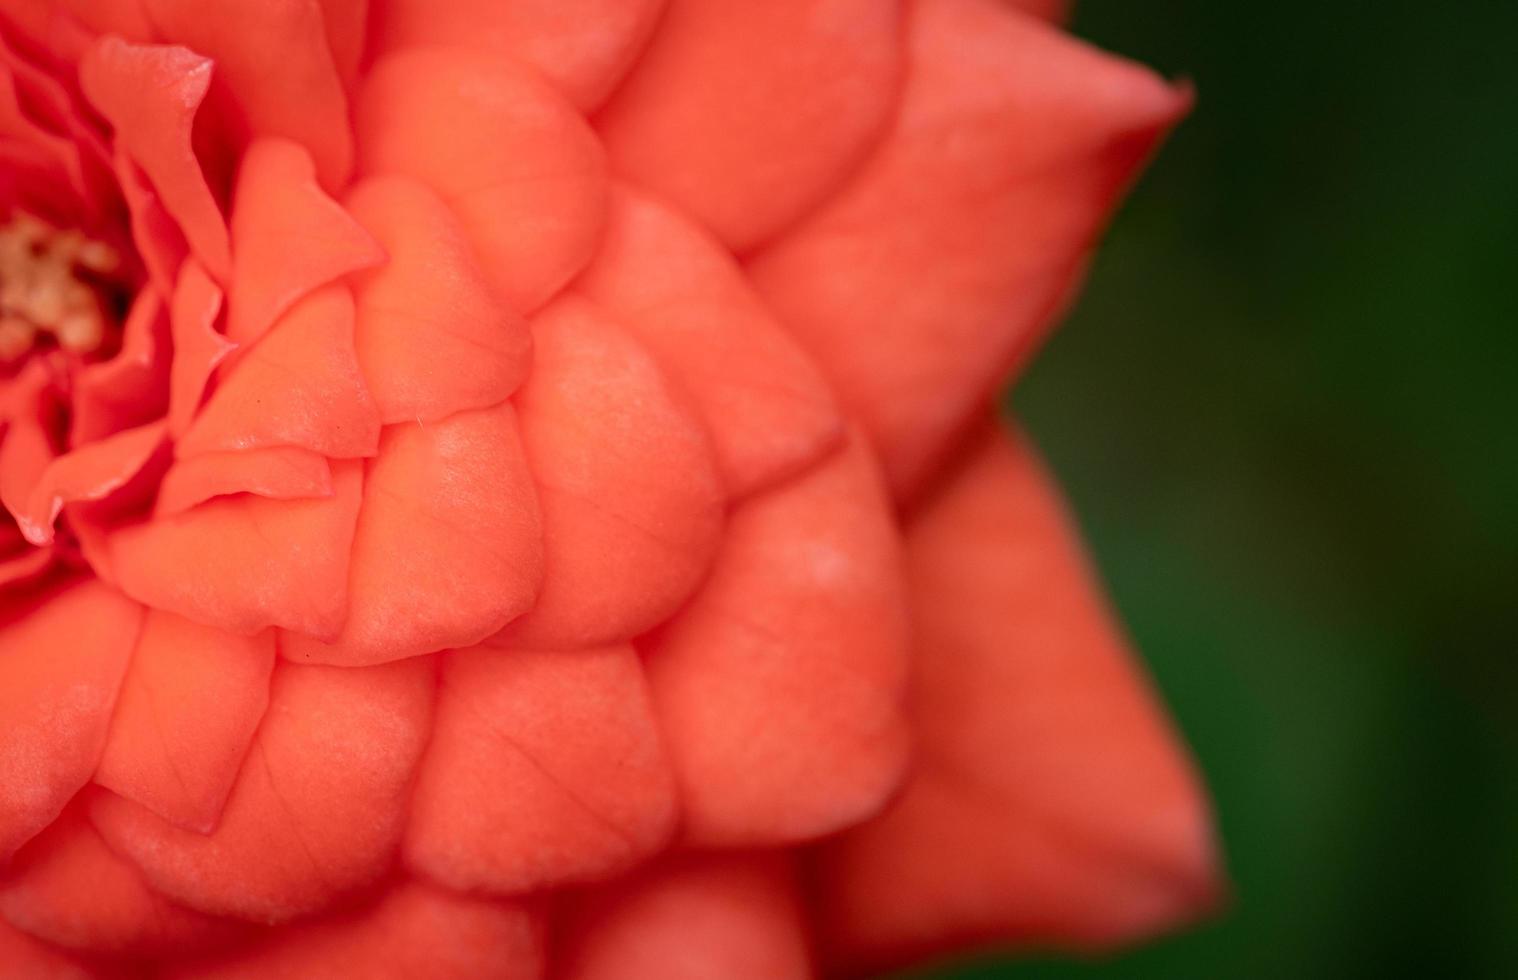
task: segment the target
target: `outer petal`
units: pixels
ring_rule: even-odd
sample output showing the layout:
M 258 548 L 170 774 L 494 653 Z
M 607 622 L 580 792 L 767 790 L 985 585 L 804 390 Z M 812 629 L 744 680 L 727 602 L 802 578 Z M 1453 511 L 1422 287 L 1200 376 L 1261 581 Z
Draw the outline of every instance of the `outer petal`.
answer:
M 423 184 L 400 176 L 366 180 L 346 198 L 353 215 L 382 243 L 390 258 L 384 266 L 354 279 L 357 313 L 355 344 L 360 365 L 386 425 L 406 421 L 434 421 L 459 410 L 486 408 L 500 403 L 518 388 L 531 363 L 531 336 L 524 321 L 501 304 L 483 278 L 465 233 L 447 205 Z
M 533 609 L 506 629 L 503 645 L 571 649 L 627 640 L 664 621 L 696 587 L 715 553 L 723 518 L 723 494 L 705 432 L 671 390 L 651 358 L 636 343 L 585 301 L 565 298 L 535 318 L 536 353 L 532 375 L 518 398 L 524 443 L 542 507 L 545 555 L 543 588 Z
M 813 975 L 797 880 L 785 857 L 776 854 L 732 855 L 683 858 L 593 895 L 577 911 L 563 946 L 564 980 L 710 980 L 803 980 Z
M 183 953 L 200 945 L 230 938 L 236 927 L 176 906 L 151 890 L 132 866 L 112 853 L 77 805 L 24 848 L 0 883 L 0 915 L 32 934 L 62 947 L 84 951 L 117 954 Z M 0 954 L 0 968 L 9 966 Z
M 153 516 L 159 518 L 175 516 L 218 496 L 247 493 L 273 499 L 294 499 L 331 497 L 334 492 L 331 467 L 326 457 L 296 447 L 271 447 L 243 451 L 210 453 L 175 462 L 163 476 L 154 505 Z
M 214 500 L 183 514 L 127 527 L 109 535 L 102 557 L 124 592 L 150 605 L 234 632 L 250 634 L 274 624 L 314 635 L 336 636 L 345 616 L 350 545 L 359 508 L 362 477 L 358 463 L 333 465 L 333 496 L 328 499 L 282 501 L 248 495 Z
M 282 928 L 267 942 L 220 959 L 175 964 L 162 975 L 169 980 L 329 980 L 338 975 L 377 980 L 474 980 L 487 977 L 497 980 L 541 980 L 546 974 L 545 931 L 539 915 L 526 907 L 465 897 L 418 883 L 406 883 L 386 891 L 375 905 L 324 920 Z
M 651 687 L 682 791 L 686 838 L 696 845 L 763 845 L 793 842 L 827 833 L 859 820 L 879 807 L 901 776 L 906 746 L 900 708 L 906 649 L 905 597 L 893 523 L 872 462 L 857 440 L 847 450 L 790 484 L 750 499 L 734 512 L 711 578 L 651 646 L 647 656 Z
M 665 0 L 513 0 L 509 4 L 488 0 L 456 0 L 442 5 L 427 0 L 387 0 L 377 4 L 374 41 L 382 54 L 405 47 L 442 45 L 473 47 L 514 58 L 542 72 L 575 106 L 587 111 L 601 102 L 638 55 L 664 9 Z
M 227 335 L 233 342 L 247 346 L 258 339 L 286 310 L 307 293 L 350 272 L 381 264 L 387 257 L 377 241 L 318 186 L 311 155 L 300 144 L 281 138 L 258 138 L 242 155 L 231 219 L 233 275 L 229 288 Z
M 605 165 L 599 142 L 581 117 L 538 74 L 500 57 L 466 49 L 431 49 L 400 52 L 381 61 L 369 76 L 359 101 L 357 116 L 362 171 L 367 174 L 402 174 L 423 181 L 443 196 L 459 216 L 479 256 L 484 273 L 501 298 L 519 312 L 532 312 L 581 269 L 595 248 L 603 223 L 606 193 Z
M 262 341 L 241 357 L 235 357 L 227 374 L 175 448 L 181 458 L 212 452 L 291 445 L 340 459 L 375 455 L 380 431 L 379 415 L 358 364 L 354 346 L 354 309 L 351 295 L 345 286 L 327 286 L 308 295 L 287 312 Z
M 1188 96 L 1138 68 L 1100 54 L 995 0 L 939 0 L 914 6 L 908 29 L 909 68 L 904 100 L 891 134 L 865 168 L 829 205 L 752 261 L 749 269 L 761 293 L 820 361 L 884 457 L 892 485 L 900 495 L 917 485 L 982 408 L 994 388 L 1039 340 L 1066 299 L 1113 202 L 1164 130 L 1187 108 Z
M 429 660 L 418 660 L 366 669 L 282 665 L 275 671 L 268 713 L 229 798 L 217 829 L 209 835 L 178 829 L 126 799 L 103 794 L 91 805 L 91 817 L 112 849 L 137 864 L 154 887 L 176 901 L 206 912 L 273 923 L 321 909 L 338 897 L 376 881 L 387 869 L 400 836 L 412 775 L 430 725 L 435 672 Z
M 671 0 L 648 52 L 596 121 L 615 172 L 668 198 L 698 218 L 733 250 L 743 252 L 794 222 L 832 190 L 864 156 L 889 119 L 896 102 L 900 54 L 900 3 L 886 0 Z
M 11 607 L 0 630 L 0 863 L 52 820 L 94 771 L 105 740 L 110 717 L 141 621 L 141 608 L 103 585 L 89 581 L 46 596 L 27 607 Z
M 723 477 L 732 495 L 741 496 L 795 473 L 840 443 L 844 429 L 830 390 L 805 354 L 768 314 L 722 247 L 673 211 L 646 197 L 624 190 L 614 196 L 605 237 L 595 261 L 575 286 L 624 323 L 654 354 L 665 369 L 689 391 L 711 432 Z
M 105 980 L 110 974 L 92 969 L 85 963 L 12 927 L 0 919 L 0 963 L 20 980 Z
M 151 19 L 162 35 L 215 61 L 218 80 L 230 93 L 247 135 L 285 136 L 304 144 L 311 152 L 324 185 L 331 189 L 341 187 L 351 172 L 353 149 L 346 97 L 328 44 L 322 8 L 313 0 L 144 0 Z
M 120 694 L 95 781 L 177 825 L 205 833 L 214 828 L 268 702 L 269 678 L 274 661 L 274 641 L 269 630 L 250 638 L 197 624 L 167 612 L 149 611 Z
M 913 707 L 921 759 L 905 792 L 884 815 L 823 847 L 820 878 L 829 944 L 843 963 L 878 968 L 919 954 L 986 940 L 1089 945 L 1146 935 L 1196 915 L 1217 893 L 1216 865 L 1205 804 L 1194 774 L 1111 623 L 1053 491 L 1028 447 L 992 434 L 915 519 L 907 542 L 918 638 Z
M 212 61 L 183 47 L 132 44 L 115 37 L 105 37 L 91 47 L 80 67 L 80 82 L 89 101 L 113 124 L 116 142 L 147 175 L 168 213 L 173 216 L 198 259 L 216 279 L 224 281 L 230 268 L 228 235 L 225 223 L 190 143 L 196 111 L 210 87 Z
M 54 523 L 66 503 L 101 500 L 128 483 L 165 444 L 165 425 L 160 421 L 118 433 L 72 450 L 51 460 L 38 476 L 27 497 L 26 507 L 15 515 L 19 526 L 29 541 L 38 545 L 51 544 L 54 534 Z
M 543 578 L 542 536 L 538 506 L 510 404 L 482 411 L 459 413 L 437 423 L 387 427 L 378 458 L 370 465 L 352 553 L 348 617 L 341 634 L 330 644 L 291 633 L 281 644 L 282 655 L 299 663 L 372 664 L 478 643 L 530 608 Z
M 602 878 L 622 871 L 664 845 L 674 824 L 674 792 L 648 702 L 641 666 L 631 646 L 569 652 L 504 651 L 481 648 L 449 654 L 445 660 L 436 729 L 419 775 L 405 849 L 409 866 L 456 888 L 508 893 Z

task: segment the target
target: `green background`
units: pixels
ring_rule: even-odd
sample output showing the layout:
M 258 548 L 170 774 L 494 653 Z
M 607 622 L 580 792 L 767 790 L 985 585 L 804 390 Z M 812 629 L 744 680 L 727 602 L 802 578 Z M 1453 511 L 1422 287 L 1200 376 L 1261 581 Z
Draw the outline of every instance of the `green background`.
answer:
M 1518 318 L 1518 4 L 1207 0 L 1083 0 L 1072 29 L 1092 42 L 1194 80 L 1201 99 L 1117 219 L 1079 306 L 1010 399 L 1064 481 L 1118 606 L 1198 756 L 1215 799 L 1236 899 L 1215 922 L 1129 953 L 1095 961 L 990 957 L 933 977 L 1112 978 L 1518 977 Z

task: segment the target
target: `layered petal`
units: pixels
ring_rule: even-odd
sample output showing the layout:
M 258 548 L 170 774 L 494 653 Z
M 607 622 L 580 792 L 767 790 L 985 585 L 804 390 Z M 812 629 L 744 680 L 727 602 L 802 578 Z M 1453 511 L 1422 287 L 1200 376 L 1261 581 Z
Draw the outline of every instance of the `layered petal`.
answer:
M 41 470 L 27 495 L 25 507 L 14 513 L 19 527 L 32 544 L 47 545 L 53 540 L 53 525 L 65 505 L 76 502 L 101 500 L 127 484 L 164 445 L 166 432 L 163 422 L 153 422 L 82 446 L 54 458 Z
M 346 97 L 328 41 L 322 7 L 313 0 L 142 0 L 158 33 L 211 59 L 216 64 L 217 82 L 231 96 L 222 108 L 234 115 L 245 139 L 255 136 L 284 136 L 308 147 L 324 186 L 336 190 L 347 180 L 353 164 L 353 142 Z
M 177 445 L 177 456 L 188 457 L 203 453 L 291 445 L 340 459 L 375 455 L 380 432 L 379 413 L 365 383 L 354 349 L 354 308 L 351 294 L 344 286 L 328 286 L 311 293 L 294 305 L 253 349 L 233 360 L 229 371 Z
M 907 536 L 918 652 L 914 660 L 912 716 L 920 746 L 917 765 L 905 791 L 883 815 L 823 846 L 818 869 L 827 945 L 842 965 L 879 968 L 938 951 L 987 941 L 1090 946 L 1134 938 L 1186 921 L 1210 905 L 1219 887 L 1205 803 L 1190 765 L 1110 619 L 1054 491 L 1027 444 L 992 431 L 915 518 Z
M 399 174 L 418 179 L 439 193 L 458 214 L 479 257 L 486 278 L 512 308 L 523 313 L 534 311 L 585 265 L 596 245 L 604 218 L 606 191 L 605 163 L 600 144 L 581 116 L 537 72 L 483 51 L 439 48 L 402 51 L 379 62 L 366 81 L 356 111 L 362 173 Z
M 143 618 L 141 608 L 104 585 L 86 581 L 6 609 L 0 632 L 0 863 L 59 815 L 70 798 L 88 781 L 101 754 L 120 684 Z
M 102 439 L 126 429 L 145 425 L 161 418 L 167 406 L 166 394 L 172 347 L 168 320 L 163 315 L 163 302 L 154 290 L 141 290 L 134 299 L 122 327 L 121 349 L 110 360 L 89 365 L 80 370 L 73 384 L 69 440 L 71 445 L 79 446 Z
M 840 194 L 788 235 L 754 257 L 748 269 L 760 292 L 826 370 L 846 405 L 882 453 L 892 485 L 900 496 L 918 486 L 988 400 L 995 387 L 1030 353 L 1066 300 L 1112 205 L 1162 133 L 1186 110 L 1190 96 L 1139 68 L 1094 51 L 997 0 L 941 0 L 915 5 L 908 20 L 908 69 L 902 105 L 882 146 Z
M 28 980 L 104 980 L 112 974 L 93 969 L 90 965 L 67 954 L 57 948 L 37 940 L 0 919 L 0 962 L 16 976 Z
M 178 828 L 124 798 L 103 794 L 92 802 L 89 815 L 111 848 L 140 867 L 152 887 L 180 903 L 210 913 L 272 923 L 320 910 L 339 897 L 374 882 L 388 870 L 401 832 L 412 775 L 430 725 L 435 678 L 431 660 L 422 658 L 366 669 L 281 665 L 274 672 L 268 712 L 239 774 L 215 831 L 207 835 Z
M 666 0 L 514 0 L 510 4 L 484 0 L 459 0 L 441 5 L 425 0 L 386 0 L 376 4 L 373 42 L 381 54 L 407 47 L 448 46 L 472 47 L 518 60 L 542 73 L 576 106 L 586 112 L 601 102 L 639 54 L 663 11 Z
M 790 843 L 835 831 L 875 811 L 898 782 L 905 762 L 906 734 L 900 711 L 907 642 L 904 591 L 895 528 L 872 459 L 857 441 L 801 478 L 748 500 L 734 512 L 711 575 L 696 597 L 648 644 L 647 663 L 654 700 L 680 784 L 686 839 L 697 845 L 748 846 Z
M 531 607 L 543 579 L 543 545 L 539 509 L 512 406 L 504 403 L 491 409 L 457 413 L 437 423 L 387 426 L 378 457 L 370 464 L 353 546 L 346 622 L 330 643 L 292 633 L 281 643 L 282 656 L 300 663 L 370 664 L 476 644 Z
M 229 452 L 214 452 L 175 461 L 164 474 L 154 506 L 153 517 L 158 518 L 175 516 L 215 497 L 245 493 L 280 500 L 332 497 L 334 493 L 332 469 L 326 457 L 298 447 L 270 447 Z
M 630 77 L 595 120 L 616 173 L 671 200 L 710 228 L 731 250 L 742 252 L 774 235 L 823 199 L 862 159 L 888 121 L 896 103 L 900 55 L 900 2 L 889 0 L 670 0 L 657 34 Z
M 256 341 L 286 310 L 307 293 L 348 273 L 384 263 L 386 256 L 378 242 L 319 187 L 311 154 L 300 144 L 283 138 L 257 138 L 242 155 L 230 223 L 233 262 L 226 333 L 233 342 L 246 346 Z
M 333 464 L 333 495 L 327 499 L 275 500 L 247 494 L 216 499 L 181 514 L 131 525 L 107 534 L 91 564 L 101 562 L 124 592 L 154 607 L 238 633 L 250 634 L 275 625 L 317 636 L 336 636 L 346 618 L 349 553 L 359 508 L 363 476 L 358 462 Z
M 681 858 L 590 895 L 573 913 L 562 948 L 564 980 L 641 980 L 650 976 L 668 980 L 806 980 L 814 975 L 799 888 L 787 858 L 779 854 L 734 854 Z
M 662 846 L 673 828 L 674 785 L 662 753 L 639 660 L 629 645 L 559 653 L 480 648 L 452 653 L 445 658 L 435 732 L 420 770 L 405 847 L 407 863 L 415 870 L 456 888 L 508 894 L 603 878 L 622 871 Z
M 523 438 L 542 510 L 545 578 L 535 606 L 493 643 L 570 649 L 627 640 L 666 619 L 697 586 L 717 546 L 723 518 L 723 494 L 705 432 L 644 349 L 592 306 L 579 298 L 558 301 L 534 319 L 535 352 L 533 373 L 518 399 Z
M 167 612 L 151 610 L 147 615 L 121 689 L 95 782 L 141 805 L 174 825 L 206 833 L 214 828 L 268 704 L 270 674 L 275 659 L 274 640 L 270 631 L 247 637 L 204 626 Z
M 672 209 L 633 191 L 622 189 L 613 198 L 606 233 L 595 260 L 575 287 L 618 318 L 657 358 L 663 368 L 686 389 L 710 430 L 722 475 L 732 495 L 740 497 L 797 472 L 840 443 L 844 426 L 831 392 L 810 360 L 759 303 L 736 265 L 720 245 Z
M 496 980 L 541 980 L 546 974 L 546 938 L 541 916 L 529 907 L 470 898 L 418 883 L 405 883 L 386 891 L 377 902 L 355 911 L 319 921 L 286 927 L 265 943 L 218 958 L 172 965 L 163 975 L 170 980 L 329 980 L 335 973 L 374 980 L 473 980 L 487 976 Z
M 434 421 L 460 410 L 486 408 L 500 403 L 517 389 L 531 365 L 531 336 L 524 320 L 500 303 L 484 279 L 465 232 L 447 205 L 425 185 L 405 177 L 381 177 L 364 181 L 346 197 L 350 212 L 382 243 L 390 258 L 382 267 L 354 278 L 357 315 L 355 342 L 357 356 L 384 423 Z
M 237 347 L 214 328 L 222 307 L 223 293 L 200 265 L 192 260 L 182 265 L 173 292 L 170 310 L 173 356 L 169 378 L 167 419 L 171 435 L 178 439 L 188 429 L 201 405 L 205 391 L 215 369 Z M 146 289 L 142 295 L 153 295 Z

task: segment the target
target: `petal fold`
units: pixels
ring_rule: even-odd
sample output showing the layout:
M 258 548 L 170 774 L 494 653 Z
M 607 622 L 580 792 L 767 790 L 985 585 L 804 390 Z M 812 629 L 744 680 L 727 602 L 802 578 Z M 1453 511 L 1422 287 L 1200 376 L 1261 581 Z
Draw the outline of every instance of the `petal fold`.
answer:
M 1165 130 L 1187 109 L 1190 96 L 1137 66 L 1106 56 L 995 0 L 941 0 L 913 5 L 907 29 L 908 67 L 902 106 L 881 147 L 835 198 L 748 263 L 758 290 L 826 370 L 847 407 L 880 451 L 897 496 L 910 495 L 964 435 L 1004 378 L 1024 361 L 1066 302 L 1111 208 Z
M 280 500 L 332 497 L 334 493 L 331 465 L 325 456 L 295 447 L 271 447 L 231 452 L 213 452 L 174 462 L 164 475 L 154 505 L 153 517 L 157 518 L 172 517 L 216 497 L 244 493 Z
M 793 482 L 748 499 L 733 512 L 712 573 L 694 599 L 648 644 L 647 663 L 654 700 L 681 788 L 685 838 L 696 846 L 756 846 L 791 843 L 829 833 L 874 813 L 901 778 L 907 746 L 901 711 L 907 641 L 906 602 L 896 530 L 873 461 L 857 439 L 846 449 Z
M 918 764 L 905 790 L 883 815 L 823 846 L 819 871 L 826 943 L 837 961 L 854 969 L 882 969 L 938 952 L 986 942 L 1092 947 L 1133 939 L 1189 920 L 1212 903 L 1220 886 L 1206 803 L 1192 768 L 1105 608 L 1054 490 L 1027 444 L 992 431 L 917 516 L 908 532 L 908 553 L 918 650 L 914 663 L 912 714 L 920 744 Z
M 214 832 L 206 835 L 173 826 L 137 804 L 107 793 L 91 800 L 90 817 L 112 850 L 136 864 L 153 887 L 175 901 L 204 912 L 272 924 L 317 911 L 377 880 L 389 869 L 401 832 L 412 776 L 430 725 L 435 678 L 433 664 L 427 658 L 363 669 L 281 664 L 274 672 L 268 711 Z
M 602 879 L 621 872 L 663 846 L 673 829 L 674 786 L 661 749 L 639 660 L 630 645 L 564 653 L 476 648 L 445 656 L 435 732 L 421 767 L 405 847 L 408 865 L 419 872 L 458 889 L 509 894 Z

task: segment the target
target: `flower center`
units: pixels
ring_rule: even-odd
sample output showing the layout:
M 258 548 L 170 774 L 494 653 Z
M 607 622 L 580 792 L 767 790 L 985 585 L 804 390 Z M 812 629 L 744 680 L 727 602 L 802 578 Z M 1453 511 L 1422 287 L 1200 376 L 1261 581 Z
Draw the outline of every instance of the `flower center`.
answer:
M 15 363 L 37 347 L 54 346 L 82 356 L 96 352 L 106 339 L 108 324 L 113 320 L 104 295 L 109 276 L 119 270 L 122 258 L 113 248 L 74 229 L 59 229 L 19 209 L 0 228 L 0 363 Z

